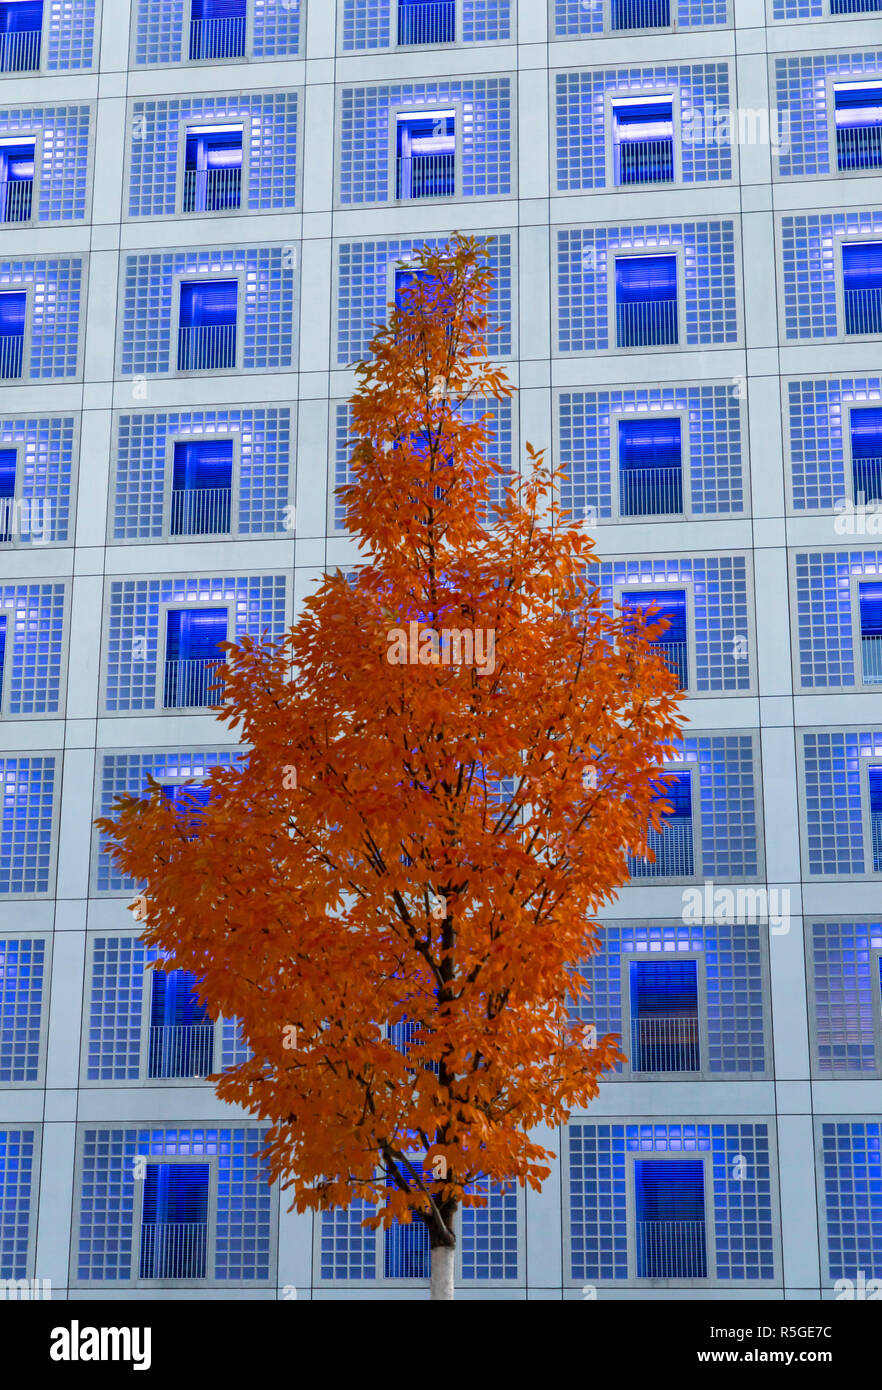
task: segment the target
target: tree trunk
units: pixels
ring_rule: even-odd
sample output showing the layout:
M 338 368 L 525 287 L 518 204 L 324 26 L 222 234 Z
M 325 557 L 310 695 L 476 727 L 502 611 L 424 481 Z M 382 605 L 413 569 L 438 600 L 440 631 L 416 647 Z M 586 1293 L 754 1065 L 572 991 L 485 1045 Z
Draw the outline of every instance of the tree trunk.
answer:
M 431 1301 L 440 1300 L 454 1300 L 455 1247 L 450 1245 L 438 1245 L 431 1249 L 431 1264 L 430 1297 Z

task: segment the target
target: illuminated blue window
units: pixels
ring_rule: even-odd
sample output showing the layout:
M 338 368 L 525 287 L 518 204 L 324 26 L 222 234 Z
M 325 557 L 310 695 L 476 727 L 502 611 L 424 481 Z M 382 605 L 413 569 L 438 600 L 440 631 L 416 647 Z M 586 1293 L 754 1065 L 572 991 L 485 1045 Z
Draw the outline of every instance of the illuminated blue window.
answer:
M 665 28 L 670 26 L 670 0 L 610 0 L 611 29 L 618 31 L 651 28 Z
M 837 159 L 839 170 L 844 172 L 882 167 L 882 83 L 875 82 L 856 85 L 834 86 L 834 101 Z
M 698 1012 L 698 967 L 696 961 L 652 960 L 636 960 L 629 964 L 631 1027 L 630 1072 L 673 1072 L 700 1070 L 700 1054 Z
M 230 369 L 236 366 L 238 284 L 236 280 L 181 282 L 178 355 L 178 370 L 205 371 Z
M 198 1163 L 149 1163 L 145 1168 L 142 1202 L 139 1267 L 139 1277 L 143 1279 L 198 1279 L 206 1276 L 209 1165 Z
M 676 256 L 670 255 L 629 256 L 615 257 L 615 295 L 617 346 L 629 348 L 678 343 L 677 284 Z
M 850 418 L 850 429 L 854 500 L 859 503 L 882 501 L 882 407 L 863 407 L 853 409 Z
M 659 610 L 648 620 L 654 625 L 665 619 L 670 624 L 662 635 L 652 641 L 651 646 L 661 652 L 669 668 L 677 675 L 682 690 L 688 687 L 688 655 L 686 621 L 686 595 L 684 590 L 641 590 L 622 593 L 622 605 L 627 608 L 644 610 L 650 606 L 657 606 Z
M 155 969 L 150 972 L 151 981 L 150 1028 L 148 1051 L 148 1078 L 206 1077 L 213 1069 L 214 1026 L 205 1007 L 199 1001 L 195 987 L 195 975 L 183 970 L 167 972 Z M 191 793 L 202 789 L 190 788 Z
M 174 445 L 170 524 L 170 534 L 177 535 L 229 534 L 231 530 L 233 451 L 233 439 L 207 439 L 178 441 Z
M 456 159 L 455 111 L 442 110 L 399 115 L 396 120 L 396 199 L 406 199 L 451 197 L 455 193 Z
M 0 707 L 2 707 L 3 684 L 5 667 L 7 625 L 7 616 L 3 614 L 0 618 Z
M 671 805 L 672 811 L 664 814 L 663 830 L 657 831 L 650 828 L 647 834 L 647 844 L 654 854 L 653 860 L 630 857 L 629 872 L 632 878 L 657 877 L 691 877 L 694 873 L 694 860 L 691 777 L 688 772 L 676 774 L 671 782 L 660 786 L 654 799 Z
M 398 17 L 397 40 L 399 45 L 435 44 L 454 43 L 456 36 L 456 0 L 398 0 Z
M 882 0 L 830 0 L 830 11 L 832 15 L 839 14 L 848 14 L 872 12 L 882 9 Z
M 703 1162 L 697 1161 L 671 1161 L 653 1159 L 634 1162 L 638 1277 L 661 1279 L 707 1278 L 706 1224 Z
M 882 242 L 863 242 L 842 245 L 845 321 L 845 334 L 882 334 Z
M 208 60 L 227 59 L 244 56 L 245 50 L 247 11 L 247 0 L 191 0 L 191 11 L 189 56 L 191 60 Z
M 27 293 L 23 291 L 0 292 L 0 379 L 19 379 L 22 375 L 25 324 L 27 307 Z
M 240 124 L 188 127 L 185 144 L 185 163 L 183 187 L 183 212 L 218 212 L 238 209 L 241 204 L 244 125 Z
M 618 426 L 619 507 L 621 516 L 674 515 L 683 512 L 681 420 L 644 418 L 619 419 Z
M 36 70 L 40 67 L 42 29 L 43 23 L 43 0 L 4 0 L 0 5 L 0 71 L 9 72 Z
M 14 508 L 16 486 L 17 450 L 13 448 L 0 448 L 0 542 L 9 542 L 13 536 Z
M 882 872 L 882 766 L 875 766 L 868 769 L 868 778 L 869 786 L 871 838 L 874 872 Z
M 164 708 L 206 707 L 220 698 L 218 691 L 211 691 L 215 667 L 224 660 L 224 654 L 218 650 L 218 644 L 227 640 L 228 612 L 226 608 L 201 608 L 196 610 L 176 609 L 167 612 L 167 625 L 164 688 Z
M 411 284 L 417 281 L 424 283 L 431 279 L 428 270 L 401 268 L 394 271 L 394 291 L 395 305 L 397 309 L 401 309 L 403 296 Z
M 23 141 L 8 139 L 0 143 L 0 220 L 6 223 L 28 222 L 32 214 L 33 187 L 35 163 L 35 143 L 33 139 Z
M 390 1279 L 427 1279 L 430 1274 L 430 1257 L 429 1232 L 424 1222 L 413 1219 L 407 1225 L 396 1223 L 384 1231 L 384 1277 Z M 422 1172 L 422 1164 L 411 1157 L 410 1162 L 417 1171 Z M 387 1177 L 386 1184 L 391 1187 L 395 1185 L 391 1177 Z
M 858 591 L 862 656 L 862 676 L 865 684 L 882 684 L 882 583 L 859 583 Z
M 641 98 L 615 100 L 612 105 L 614 174 L 616 185 L 659 183 L 672 181 L 674 177 L 673 103 L 671 99 Z

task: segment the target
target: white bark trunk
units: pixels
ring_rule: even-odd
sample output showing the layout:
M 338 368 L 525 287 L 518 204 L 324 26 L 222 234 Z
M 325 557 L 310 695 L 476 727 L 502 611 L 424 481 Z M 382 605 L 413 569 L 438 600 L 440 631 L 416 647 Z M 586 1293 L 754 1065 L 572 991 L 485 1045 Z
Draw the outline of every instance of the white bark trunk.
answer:
M 431 1267 L 430 1300 L 454 1300 L 454 1290 L 455 1247 L 441 1245 L 431 1250 Z

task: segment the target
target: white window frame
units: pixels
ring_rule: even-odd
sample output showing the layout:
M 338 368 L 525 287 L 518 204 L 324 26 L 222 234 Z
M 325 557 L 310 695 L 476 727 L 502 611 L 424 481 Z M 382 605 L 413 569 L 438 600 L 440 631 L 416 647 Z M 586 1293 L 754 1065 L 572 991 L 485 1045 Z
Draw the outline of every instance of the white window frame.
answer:
M 149 1086 L 172 1087 L 206 1085 L 206 1078 L 194 1076 L 155 1077 L 149 1075 L 149 1055 L 151 1024 L 152 987 L 152 976 L 161 965 L 149 962 L 144 973 L 143 1000 L 141 1014 L 141 1045 L 140 1049 L 142 1084 Z M 219 1062 L 219 1052 L 222 1042 L 222 1019 L 219 1013 L 213 1022 L 214 1033 L 213 1040 L 213 1062 Z M 160 782 L 162 786 L 180 786 L 195 779 L 190 778 L 161 778 Z M 220 1071 L 220 1066 L 215 1065 L 213 1071 Z
M 401 44 L 397 42 L 399 7 L 399 0 L 390 0 L 390 50 L 405 53 L 418 53 L 424 51 L 448 50 L 452 48 L 463 44 L 463 21 L 462 0 L 454 0 L 454 38 L 451 42 L 424 44 Z
M 605 351 L 618 355 L 632 356 L 689 350 L 684 340 L 686 328 L 685 280 L 684 273 L 684 249 L 682 245 L 647 247 L 635 247 L 621 245 L 606 248 L 607 266 L 607 314 L 609 346 Z M 629 347 L 619 345 L 617 332 L 616 264 L 618 260 L 653 258 L 672 255 L 675 259 L 677 294 L 677 316 L 678 340 L 674 343 L 650 345 L 644 344 Z
M 627 525 L 641 525 L 675 521 L 691 518 L 691 475 L 689 425 L 689 410 L 665 407 L 646 410 L 620 409 L 610 411 L 611 516 L 614 521 Z M 683 511 L 648 515 L 633 515 L 620 513 L 620 485 L 621 473 L 619 451 L 619 424 L 652 420 L 660 421 L 673 419 L 680 420 L 680 445 L 681 489 L 683 501 Z
M 420 103 L 414 106 L 390 105 L 388 116 L 389 126 L 389 194 L 388 203 L 395 207 L 430 206 L 448 204 L 462 198 L 462 148 L 463 144 L 462 121 L 462 101 L 458 97 L 448 101 L 435 103 L 437 110 L 433 109 L 433 103 Z M 397 186 L 397 161 L 398 157 L 397 140 L 399 118 L 420 117 L 426 118 L 448 116 L 452 110 L 454 121 L 454 190 L 452 194 L 441 197 L 425 198 L 398 198 L 395 191 Z
M 708 1079 L 710 1075 L 707 1068 L 709 1053 L 705 951 L 696 949 L 681 951 L 672 948 L 661 951 L 622 951 L 620 964 L 622 1008 L 623 1050 L 629 1058 L 623 1066 L 623 1075 L 628 1079 L 651 1083 L 657 1078 L 691 1080 Z M 699 1050 L 700 1067 L 694 1071 L 633 1071 L 631 1064 L 631 1011 L 630 966 L 635 963 L 677 963 L 692 960 L 696 963 Z
M 833 262 L 836 296 L 836 304 L 837 340 L 845 343 L 879 343 L 879 333 L 851 334 L 846 332 L 844 272 L 843 259 L 843 247 L 866 243 L 882 245 L 882 228 L 877 232 L 855 233 L 845 233 L 834 238 L 834 253 Z M 880 171 L 872 171 L 878 176 Z
M 26 300 L 22 355 L 22 372 L 20 377 L 14 378 L 0 378 L 0 389 L 10 384 L 19 383 L 23 385 L 31 383 L 31 349 L 34 293 L 35 287 L 33 283 L 20 283 L 16 284 L 5 284 L 0 287 L 0 295 L 25 292 Z M 79 343 L 78 345 L 78 360 L 79 358 Z
M 716 1282 L 716 1248 L 712 1153 L 707 1150 L 653 1150 L 626 1151 L 626 1201 L 628 1236 L 628 1279 L 639 1288 L 706 1288 Z M 635 1166 L 638 1161 L 685 1162 L 701 1161 L 703 1168 L 703 1190 L 705 1210 L 705 1239 L 708 1274 L 704 1277 L 666 1278 L 654 1278 L 637 1274 L 637 1211 Z
M 838 163 L 835 111 L 835 93 L 837 89 L 859 88 L 878 83 L 880 88 L 880 105 L 882 105 L 882 73 L 860 75 L 855 73 L 839 74 L 828 74 L 825 86 L 830 174 L 837 178 L 865 177 L 869 176 L 879 178 L 882 173 L 882 168 L 878 167 L 859 170 L 840 170 Z M 833 17 L 840 20 L 847 17 L 838 15 Z
M 36 226 L 39 222 L 39 200 L 41 189 L 42 163 L 43 145 L 42 141 L 43 131 L 38 128 L 12 131 L 0 136 L 0 146 L 34 142 L 34 171 L 32 183 L 32 192 L 31 215 L 29 219 L 17 222 L 0 222 L 0 227 L 16 229 Z
M 842 402 L 841 408 L 844 418 L 842 423 L 843 439 L 843 464 L 847 499 L 858 505 L 854 482 L 854 463 L 852 433 L 852 422 L 854 415 L 866 409 L 875 409 L 882 412 L 882 399 L 873 400 Z M 882 512 L 882 500 L 874 503 L 866 502 L 867 514 L 877 510 Z M 881 517 L 878 531 L 867 533 L 882 535 L 882 519 Z
M 623 37 L 626 41 L 629 36 L 638 35 L 657 35 L 675 32 L 677 28 L 677 0 L 669 0 L 669 24 L 665 26 L 659 26 L 629 29 L 614 29 L 612 25 L 612 0 L 603 0 L 603 14 L 604 34 L 616 38 Z
M 206 1273 L 202 1278 L 185 1279 L 141 1278 L 139 1272 L 145 1178 L 135 1175 L 134 1180 L 132 1263 L 130 1283 L 140 1289 L 202 1288 L 215 1283 L 218 1171 L 216 1154 L 190 1155 L 162 1155 L 138 1154 L 135 1159 L 143 1158 L 145 1167 L 163 1165 L 207 1165 L 209 1169 L 206 1232 Z
M 227 375 L 241 372 L 244 353 L 244 338 L 245 278 L 242 271 L 232 270 L 228 271 L 208 270 L 198 267 L 194 269 L 174 272 L 172 280 L 172 299 L 170 357 L 168 376 L 186 380 L 202 377 L 219 379 Z M 181 285 L 196 283 L 200 281 L 207 283 L 229 281 L 235 281 L 237 285 L 236 326 L 236 359 L 231 367 L 220 369 L 183 369 L 178 366 L 181 296 Z
M 882 575 L 876 576 L 854 573 L 851 577 L 850 592 L 850 613 L 852 625 L 855 678 L 855 688 L 862 691 L 882 693 L 882 683 L 867 683 L 864 679 L 862 636 L 860 614 L 860 586 L 864 584 L 877 584 L 882 586 Z
M 681 590 L 685 592 L 686 606 L 686 633 L 688 682 L 685 693 L 694 696 L 694 688 L 696 668 L 696 648 L 694 602 L 694 594 L 691 579 L 666 580 L 663 584 L 638 579 L 632 583 L 627 581 L 614 583 L 614 602 L 617 607 L 622 607 L 623 594 L 630 592 L 638 592 L 663 596 L 673 590 Z M 679 770 L 665 765 L 664 771 Z M 666 640 L 663 636 L 655 640 L 662 641 Z M 652 623 L 658 622 L 658 617 L 654 617 Z
M 650 192 L 682 186 L 682 159 L 681 155 L 682 133 L 679 89 L 666 87 L 657 93 L 630 89 L 610 89 L 605 94 L 604 115 L 606 171 L 606 188 L 624 193 L 637 192 Z M 674 177 L 672 181 L 625 184 L 617 182 L 615 176 L 616 151 L 615 126 L 616 107 L 646 105 L 670 100 L 671 106 L 673 161 Z
M 882 754 L 860 758 L 861 768 L 861 795 L 862 827 L 864 835 L 865 867 L 865 875 L 871 879 L 882 877 L 882 863 L 877 871 L 875 867 L 872 842 L 869 769 L 882 769 Z
M 162 540 L 172 544 L 204 542 L 218 543 L 237 538 L 240 493 L 241 429 L 233 430 L 226 428 L 207 432 L 203 423 L 200 433 L 193 430 L 186 433 L 168 431 L 165 441 L 165 465 L 163 491 Z M 218 442 L 232 441 L 231 503 L 230 508 L 230 533 L 217 533 L 173 535 L 170 530 L 174 471 L 174 457 L 176 444 L 196 443 L 202 440 Z
M 159 628 L 157 642 L 157 670 L 154 713 L 173 715 L 178 717 L 205 714 L 213 718 L 212 706 L 183 706 L 165 707 L 164 702 L 164 679 L 168 630 L 167 625 L 168 614 L 173 611 L 189 611 L 199 607 L 212 608 L 225 608 L 227 613 L 226 641 L 230 641 L 231 608 L 234 601 L 230 599 L 195 598 L 187 600 L 161 602 L 159 606 Z M 218 652 L 218 660 L 222 665 L 227 658 L 224 652 Z M 150 711 L 143 711 L 146 715 Z
M 659 774 L 665 773 L 690 774 L 692 848 L 693 852 L 693 875 L 662 876 L 651 873 L 632 876 L 627 884 L 628 888 L 640 888 L 655 885 L 681 885 L 692 884 L 704 878 L 702 862 L 700 788 L 699 763 L 680 760 L 662 763 L 657 770 Z M 636 857 L 629 849 L 628 858 Z
M 250 185 L 251 114 L 247 112 L 237 115 L 226 115 L 210 112 L 203 116 L 193 115 L 179 122 L 177 169 L 179 173 L 178 186 L 176 190 L 176 206 L 175 217 L 216 219 L 223 217 L 235 217 L 248 212 L 248 196 Z M 187 138 L 191 133 L 204 130 L 213 126 L 222 127 L 242 126 L 242 152 L 240 204 L 238 208 L 214 212 L 195 210 L 189 213 L 183 210 L 185 179 Z
M 198 67 L 241 63 L 254 60 L 254 28 L 255 16 L 254 7 L 250 0 L 246 0 L 244 54 L 232 57 L 190 58 L 189 53 L 192 16 L 192 0 L 185 0 L 185 8 L 182 27 L 181 65 Z M 138 41 L 133 27 L 133 46 Z M 130 58 L 130 67 L 135 68 L 134 58 Z

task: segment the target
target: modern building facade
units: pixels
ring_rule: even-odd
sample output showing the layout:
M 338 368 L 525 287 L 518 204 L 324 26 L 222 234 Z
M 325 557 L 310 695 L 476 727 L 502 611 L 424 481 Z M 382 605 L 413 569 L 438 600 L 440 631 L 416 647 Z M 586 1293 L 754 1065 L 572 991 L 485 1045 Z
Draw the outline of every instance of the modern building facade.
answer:
M 0 1280 L 51 1279 L 54 1298 L 426 1298 L 426 1250 L 418 1231 L 365 1232 L 358 1212 L 297 1217 L 259 1175 L 260 1126 L 218 1102 L 203 1077 L 242 1055 L 237 1021 L 204 1015 L 185 976 L 155 972 L 128 907 L 134 890 L 103 854 L 91 821 L 150 774 L 175 788 L 234 755 L 207 709 L 215 644 L 235 634 L 283 631 L 322 569 L 355 561 L 333 492 L 345 480 L 352 371 L 418 245 L 463 229 L 493 235 L 495 349 L 520 393 L 496 408 L 499 456 L 515 468 L 525 439 L 549 447 L 567 470 L 564 500 L 596 535 L 607 602 L 663 605 L 666 654 L 689 696 L 672 817 L 607 917 L 584 1024 L 622 1034 L 629 1060 L 551 1143 L 560 1160 L 541 1194 L 493 1191 L 460 1231 L 459 1296 L 480 1299 L 757 1299 L 857 1297 L 882 1270 L 882 65 L 881 0 L 0 0 Z

